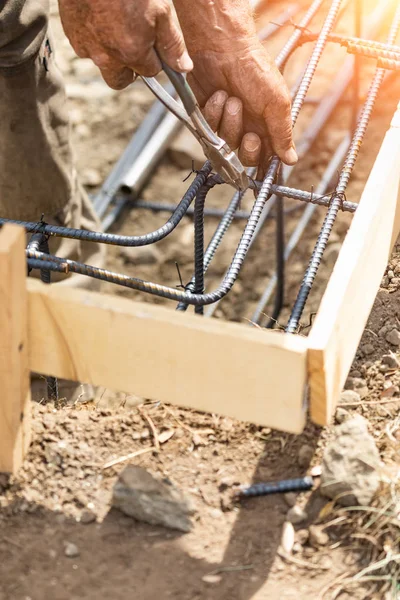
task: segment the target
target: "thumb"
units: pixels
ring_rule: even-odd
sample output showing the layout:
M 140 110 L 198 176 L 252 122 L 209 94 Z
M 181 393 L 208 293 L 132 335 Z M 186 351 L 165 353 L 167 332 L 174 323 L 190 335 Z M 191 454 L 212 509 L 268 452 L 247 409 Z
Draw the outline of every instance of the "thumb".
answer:
M 167 65 L 177 71 L 185 73 L 190 72 L 193 68 L 193 63 L 187 51 L 183 36 L 180 30 L 174 22 L 172 12 L 168 3 L 165 8 L 157 18 L 155 47 L 160 56 Z

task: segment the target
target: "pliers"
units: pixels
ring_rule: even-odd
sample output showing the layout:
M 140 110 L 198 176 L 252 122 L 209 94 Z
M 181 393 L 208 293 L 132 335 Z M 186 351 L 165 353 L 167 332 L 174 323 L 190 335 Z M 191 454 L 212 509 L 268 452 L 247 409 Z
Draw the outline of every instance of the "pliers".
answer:
M 229 147 L 224 140 L 217 136 L 212 130 L 203 116 L 193 92 L 183 75 L 162 62 L 163 69 L 174 87 L 183 105 L 182 107 L 163 87 L 155 78 L 142 77 L 144 82 L 158 99 L 184 124 L 200 143 L 206 156 L 211 163 L 214 171 L 220 175 L 226 183 L 230 184 L 240 191 L 245 191 L 249 186 L 250 182 L 245 169 L 238 157 Z

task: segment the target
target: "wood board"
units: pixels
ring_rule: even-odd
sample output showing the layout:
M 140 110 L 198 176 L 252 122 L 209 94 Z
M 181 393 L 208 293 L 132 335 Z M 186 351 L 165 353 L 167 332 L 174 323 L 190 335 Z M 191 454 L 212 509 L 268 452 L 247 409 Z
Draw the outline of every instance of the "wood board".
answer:
M 311 417 L 317 424 L 326 425 L 332 418 L 373 304 L 392 249 L 400 230 L 400 104 L 383 143 L 361 198 L 360 203 L 342 247 L 308 340 L 309 346 L 308 376 L 311 394 Z

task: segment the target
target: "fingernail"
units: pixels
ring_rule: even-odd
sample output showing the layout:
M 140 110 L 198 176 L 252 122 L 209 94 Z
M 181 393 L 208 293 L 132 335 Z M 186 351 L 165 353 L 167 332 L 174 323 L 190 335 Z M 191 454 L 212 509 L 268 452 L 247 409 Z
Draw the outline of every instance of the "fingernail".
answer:
M 228 111 L 231 116 L 234 116 L 238 114 L 241 109 L 242 105 L 240 101 L 238 100 L 234 100 L 236 101 L 231 101 L 228 105 Z
M 257 151 L 260 147 L 260 141 L 258 140 L 247 140 L 245 146 L 245 150 L 250 153 Z
M 186 72 L 190 72 L 193 68 L 194 67 L 193 62 L 187 52 L 184 52 L 180 58 L 178 59 L 177 64 L 180 71 Z
M 284 160 L 285 164 L 289 165 L 293 165 L 297 163 L 298 161 L 298 156 L 296 151 L 293 146 L 291 149 L 287 151 L 284 155 Z

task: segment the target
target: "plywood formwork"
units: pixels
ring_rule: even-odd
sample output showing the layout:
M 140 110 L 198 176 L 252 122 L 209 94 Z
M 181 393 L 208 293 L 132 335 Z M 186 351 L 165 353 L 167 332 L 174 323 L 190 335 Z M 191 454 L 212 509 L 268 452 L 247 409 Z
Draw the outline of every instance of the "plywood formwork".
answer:
M 317 424 L 326 425 L 330 421 L 370 311 L 391 250 L 400 228 L 400 106 L 381 149 L 342 249 L 309 338 L 275 332 L 178 313 L 170 309 L 91 292 L 61 289 L 57 286 L 48 286 L 25 278 L 24 232 L 14 225 L 6 225 L 0 233 L 0 270 L 2 295 L 0 317 L 0 471 L 15 471 L 20 464 L 29 439 L 28 400 L 28 371 L 90 383 L 200 410 L 218 413 L 295 433 L 302 432 L 306 417 L 305 392 L 310 389 L 311 417 Z

